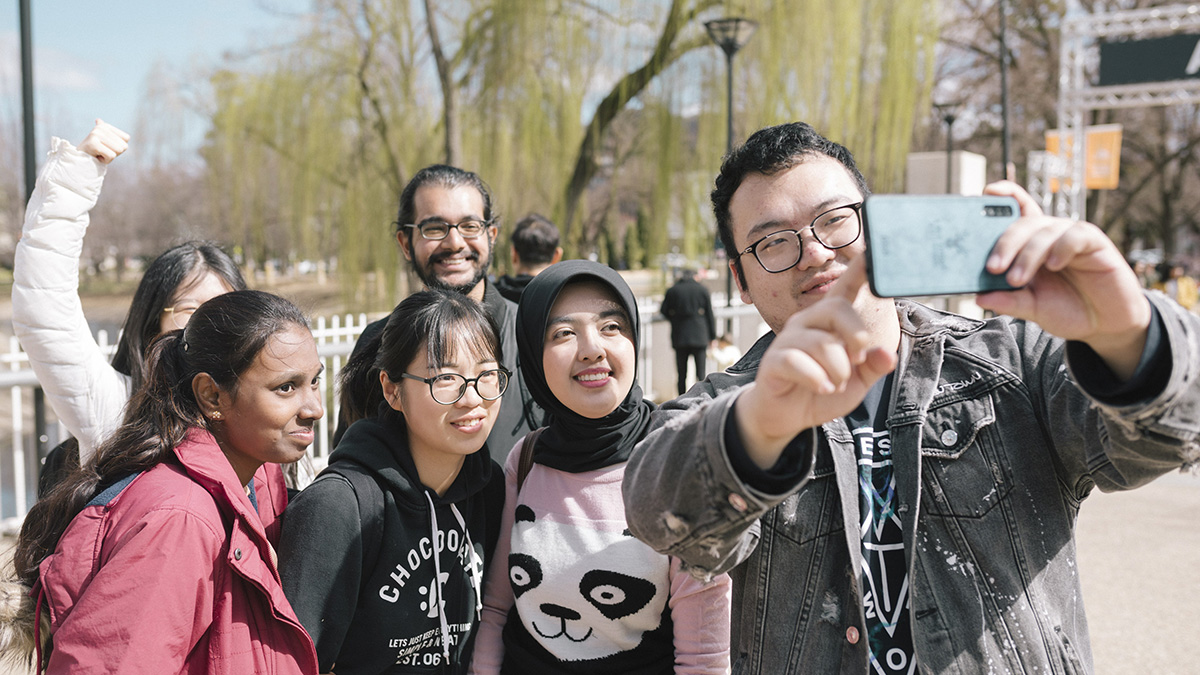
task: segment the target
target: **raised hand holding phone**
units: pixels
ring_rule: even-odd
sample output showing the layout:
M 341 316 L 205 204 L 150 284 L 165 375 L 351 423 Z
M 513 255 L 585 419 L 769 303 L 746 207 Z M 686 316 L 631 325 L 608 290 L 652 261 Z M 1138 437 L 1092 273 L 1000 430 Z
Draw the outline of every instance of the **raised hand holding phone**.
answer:
M 739 433 L 750 457 L 758 466 L 765 468 L 774 465 L 783 449 L 800 432 L 849 413 L 859 404 L 872 385 L 895 367 L 897 345 L 872 345 L 867 323 L 852 304 L 866 284 L 865 259 L 860 255 L 849 263 L 826 297 L 810 307 L 791 316 L 764 355 L 754 383 L 740 394 L 735 410 Z
M 987 262 L 987 270 L 1004 274 L 1011 285 L 1023 287 L 1012 291 L 984 293 L 977 296 L 977 304 L 984 309 L 1034 322 L 1052 334 L 1065 339 L 1085 342 L 1100 355 L 1119 378 L 1126 379 L 1132 375 L 1141 356 L 1151 316 L 1150 306 L 1135 275 L 1117 248 L 1104 232 L 1091 223 L 1048 216 L 1024 189 L 1012 182 L 1001 181 L 985 187 L 986 194 L 1012 196 L 1021 207 L 1021 217 L 998 240 Z

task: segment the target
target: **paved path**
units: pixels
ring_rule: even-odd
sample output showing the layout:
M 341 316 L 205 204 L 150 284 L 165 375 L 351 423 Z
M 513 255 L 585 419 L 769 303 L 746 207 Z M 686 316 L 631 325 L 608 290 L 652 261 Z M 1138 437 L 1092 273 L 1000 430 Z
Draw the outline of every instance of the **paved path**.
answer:
M 1097 674 L 1102 675 L 1200 675 L 1200 653 L 1196 629 L 1200 624 L 1200 492 L 1200 477 L 1174 473 L 1136 491 L 1113 494 L 1094 493 L 1082 506 L 1077 533 L 1080 570 Z
M 1200 621 L 1200 476 L 1170 474 L 1139 490 L 1116 494 L 1094 493 L 1084 504 L 1080 514 L 1077 538 L 1080 570 L 1091 633 L 1097 675 L 1200 675 L 1196 630 Z M 11 670 L 0 664 L 0 675 L 29 675 L 24 669 Z M 5 549 L 13 543 L 7 539 L 2 544 Z

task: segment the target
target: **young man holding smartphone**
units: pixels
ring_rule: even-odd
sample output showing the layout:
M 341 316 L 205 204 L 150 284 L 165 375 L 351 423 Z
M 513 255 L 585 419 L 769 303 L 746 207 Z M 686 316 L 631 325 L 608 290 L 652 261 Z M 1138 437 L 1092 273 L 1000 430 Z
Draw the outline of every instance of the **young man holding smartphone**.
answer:
M 980 294 L 976 302 L 1000 316 L 984 322 L 938 311 L 910 301 L 876 298 L 866 287 L 859 206 L 869 191 L 849 152 L 803 123 L 761 129 L 725 159 L 713 193 L 715 216 L 741 293 L 772 329 L 739 363 L 660 409 L 651 434 L 637 448 L 626 472 L 624 490 L 631 530 L 658 550 L 677 556 L 699 577 L 729 571 L 734 578 L 733 660 L 739 673 L 1091 672 L 1092 664 L 1074 553 L 1074 521 L 1080 503 L 1095 486 L 1107 491 L 1135 488 L 1170 470 L 1200 461 L 1195 438 L 1200 434 L 1200 319 L 1161 297 L 1147 295 L 1113 243 L 1092 224 L 1044 216 L 1031 196 L 1013 183 L 992 184 L 987 193 L 1016 197 L 1023 216 L 999 239 L 986 265 L 1020 290 Z

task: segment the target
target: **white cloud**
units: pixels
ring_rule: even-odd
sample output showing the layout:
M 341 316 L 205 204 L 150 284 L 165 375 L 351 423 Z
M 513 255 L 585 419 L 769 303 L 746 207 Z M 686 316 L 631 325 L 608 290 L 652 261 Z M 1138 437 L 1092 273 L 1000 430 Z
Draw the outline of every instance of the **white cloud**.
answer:
M 52 48 L 40 48 L 35 43 L 33 59 L 35 86 L 39 89 L 61 92 L 88 92 L 101 90 L 101 82 L 95 65 L 66 52 Z M 14 31 L 0 32 L 0 91 L 18 93 L 20 89 L 21 75 L 21 56 L 19 35 Z
M 16 33 L 11 31 L 1 31 L 0 36 L 0 91 L 7 92 L 14 82 L 19 82 L 20 70 L 20 58 L 19 43 Z
M 61 91 L 97 91 L 101 89 L 101 83 L 94 65 L 79 59 L 73 55 L 53 49 L 39 49 L 35 47 L 34 58 L 34 72 L 35 80 L 41 87 Z

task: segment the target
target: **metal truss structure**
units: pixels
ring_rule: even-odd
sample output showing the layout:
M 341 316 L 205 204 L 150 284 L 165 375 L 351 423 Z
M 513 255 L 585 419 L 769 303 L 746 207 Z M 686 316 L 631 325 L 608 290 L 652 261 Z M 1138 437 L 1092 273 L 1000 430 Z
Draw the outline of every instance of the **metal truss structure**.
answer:
M 1091 86 L 1086 77 L 1087 68 L 1098 63 L 1098 41 L 1119 38 L 1144 39 L 1179 33 L 1200 33 L 1200 4 L 1181 4 L 1153 8 L 1071 16 L 1064 18 L 1061 35 L 1058 114 L 1060 131 L 1059 162 L 1043 162 L 1038 172 L 1038 182 L 1045 181 L 1042 203 L 1049 203 L 1049 176 L 1056 174 L 1061 178 L 1055 214 L 1076 219 L 1082 219 L 1085 201 L 1084 115 L 1091 110 L 1200 103 L 1200 79 L 1195 79 L 1113 86 Z M 1079 148 L 1079 152 L 1070 152 L 1070 148 Z

